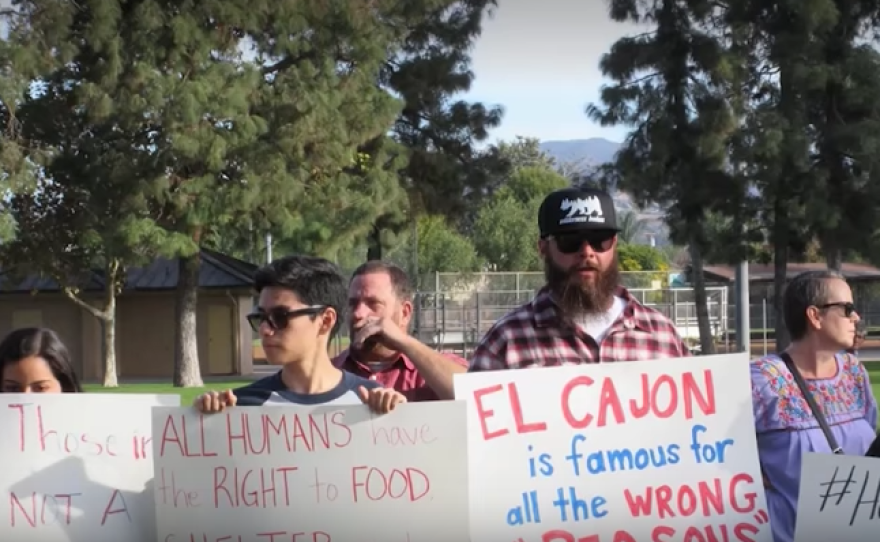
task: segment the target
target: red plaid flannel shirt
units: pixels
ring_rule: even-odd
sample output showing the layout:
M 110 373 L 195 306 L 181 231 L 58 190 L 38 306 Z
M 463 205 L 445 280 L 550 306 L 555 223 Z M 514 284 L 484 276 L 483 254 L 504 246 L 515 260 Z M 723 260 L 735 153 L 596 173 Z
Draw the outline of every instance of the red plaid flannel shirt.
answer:
M 516 309 L 501 319 L 489 330 L 475 350 L 470 366 L 470 372 L 587 363 L 629 361 L 685 357 L 691 355 L 673 324 L 662 313 L 641 304 L 620 286 L 615 294 L 627 301 L 623 313 L 612 325 L 603 340 L 599 343 L 575 326 L 564 323 L 559 314 L 558 307 L 545 286 L 532 301 Z

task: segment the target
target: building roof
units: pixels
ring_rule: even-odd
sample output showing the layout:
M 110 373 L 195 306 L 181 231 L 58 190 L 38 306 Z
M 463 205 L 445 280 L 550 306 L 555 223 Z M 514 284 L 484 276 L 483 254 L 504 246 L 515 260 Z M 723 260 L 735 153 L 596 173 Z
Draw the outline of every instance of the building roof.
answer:
M 212 250 L 202 248 L 201 253 L 201 263 L 199 275 L 199 286 L 206 289 L 219 288 L 249 288 L 253 286 L 253 279 L 258 266 Z M 176 289 L 178 282 L 178 260 L 174 259 L 158 258 L 146 266 L 128 269 L 123 292 L 144 291 L 164 291 Z M 0 293 L 58 292 L 60 288 L 56 281 L 47 277 L 33 274 L 16 283 L 7 277 L 0 278 Z M 105 286 L 103 270 L 92 270 L 84 279 L 80 290 L 102 292 Z
M 865 264 L 851 263 L 844 263 L 841 267 L 841 272 L 847 280 L 864 281 L 880 280 L 880 268 Z M 735 278 L 735 267 L 728 265 L 705 265 L 704 270 L 705 279 L 712 282 L 733 282 Z M 758 283 L 765 282 L 774 282 L 774 264 L 763 264 L 749 263 L 749 281 Z M 823 263 L 790 263 L 787 267 L 787 280 L 794 278 L 798 274 L 809 271 L 827 270 L 827 265 Z M 690 273 L 690 266 L 686 271 Z

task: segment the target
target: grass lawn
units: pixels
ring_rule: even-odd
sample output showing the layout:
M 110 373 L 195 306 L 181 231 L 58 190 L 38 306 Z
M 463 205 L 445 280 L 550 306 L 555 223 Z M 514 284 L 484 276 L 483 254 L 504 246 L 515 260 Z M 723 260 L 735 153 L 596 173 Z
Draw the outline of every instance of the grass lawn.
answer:
M 123 384 L 116 388 L 105 388 L 98 384 L 84 384 L 85 391 L 92 393 L 138 393 L 161 394 L 176 394 L 181 396 L 181 405 L 184 406 L 190 405 L 197 396 L 207 391 L 216 390 L 218 391 L 243 386 L 252 382 L 252 380 L 245 380 L 241 381 L 227 381 L 209 382 L 207 386 L 199 388 L 175 388 L 171 384 L 155 383 Z
M 880 399 L 880 362 L 867 362 L 866 365 L 872 385 L 873 391 L 875 398 Z

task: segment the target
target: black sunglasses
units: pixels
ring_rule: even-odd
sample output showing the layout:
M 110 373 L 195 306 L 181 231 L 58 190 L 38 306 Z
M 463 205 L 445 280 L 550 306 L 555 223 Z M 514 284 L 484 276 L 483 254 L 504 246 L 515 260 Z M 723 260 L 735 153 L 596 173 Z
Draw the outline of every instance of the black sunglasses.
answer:
M 602 253 L 606 252 L 612 248 L 616 233 L 604 231 L 602 232 L 590 232 L 570 233 L 551 236 L 556 242 L 557 247 L 560 252 L 566 254 L 572 254 L 578 252 L 582 247 L 584 243 L 588 244 L 592 250 L 598 253 Z
M 262 323 L 267 323 L 272 330 L 277 331 L 285 329 L 288 325 L 290 320 L 302 316 L 315 316 L 326 310 L 327 306 L 315 306 L 292 310 L 282 307 L 276 307 L 266 311 L 258 310 L 247 315 L 246 319 L 254 331 L 258 332 Z
M 843 310 L 844 316 L 848 318 L 852 316 L 856 312 L 856 308 L 854 303 L 848 302 L 837 302 L 835 303 L 828 303 L 817 307 L 820 309 L 827 309 L 833 307 L 841 307 Z

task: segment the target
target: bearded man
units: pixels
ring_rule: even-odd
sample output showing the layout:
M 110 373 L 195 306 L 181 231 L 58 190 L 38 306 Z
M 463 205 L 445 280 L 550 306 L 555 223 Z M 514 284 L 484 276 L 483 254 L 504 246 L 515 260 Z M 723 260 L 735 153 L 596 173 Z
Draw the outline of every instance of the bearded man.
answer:
M 618 232 L 615 209 L 610 194 L 599 190 L 569 188 L 550 193 L 541 204 L 538 220 L 540 233 L 538 248 L 545 264 L 546 284 L 531 301 L 503 317 L 489 330 L 476 349 L 469 368 L 470 372 L 587 363 L 612 362 L 684 357 L 691 355 L 673 324 L 662 313 L 641 304 L 620 285 L 617 254 Z

